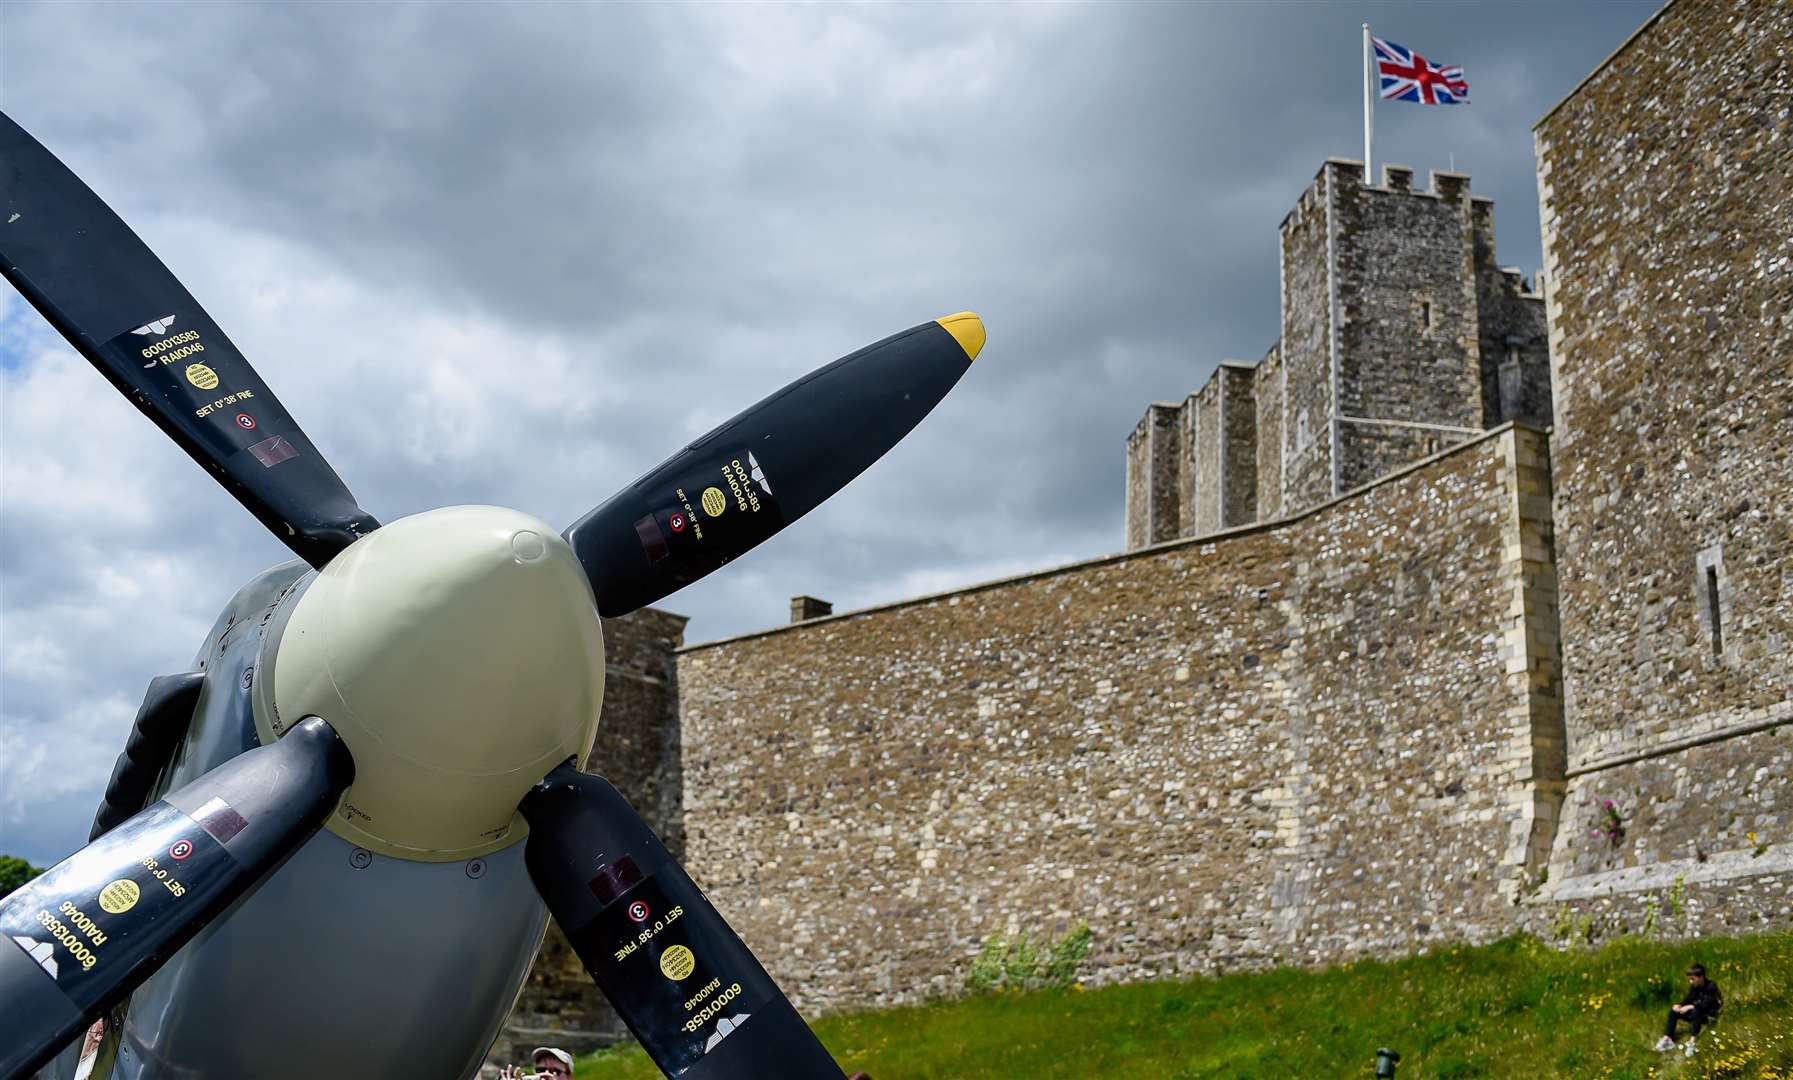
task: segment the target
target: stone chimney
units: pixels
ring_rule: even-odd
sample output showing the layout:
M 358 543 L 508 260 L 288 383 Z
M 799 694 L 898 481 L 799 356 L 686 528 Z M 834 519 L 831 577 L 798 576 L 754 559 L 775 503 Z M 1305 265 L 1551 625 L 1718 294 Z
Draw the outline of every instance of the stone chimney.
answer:
M 832 603 L 808 595 L 800 595 L 790 599 L 790 621 L 794 624 L 830 615 L 832 614 Z

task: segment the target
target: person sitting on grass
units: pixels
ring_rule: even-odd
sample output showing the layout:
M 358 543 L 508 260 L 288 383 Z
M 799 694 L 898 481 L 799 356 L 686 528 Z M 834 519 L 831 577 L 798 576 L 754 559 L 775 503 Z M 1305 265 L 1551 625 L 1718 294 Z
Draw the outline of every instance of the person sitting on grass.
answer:
M 1698 1034 L 1703 1026 L 1717 1017 L 1723 1005 L 1722 995 L 1717 985 L 1708 978 L 1704 966 L 1695 962 L 1687 971 L 1689 990 L 1681 1003 L 1670 1007 L 1664 1034 L 1655 1047 L 1659 1052 L 1675 1049 L 1676 1028 L 1679 1021 L 1686 1020 L 1690 1024 L 1689 1039 L 1685 1049 L 1687 1056 L 1693 1055 Z

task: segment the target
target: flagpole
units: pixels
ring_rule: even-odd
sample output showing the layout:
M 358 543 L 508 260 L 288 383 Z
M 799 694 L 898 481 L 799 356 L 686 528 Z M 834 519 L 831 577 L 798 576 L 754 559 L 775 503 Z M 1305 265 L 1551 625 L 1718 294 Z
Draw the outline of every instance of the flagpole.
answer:
M 1371 166 L 1371 143 L 1372 133 L 1373 101 L 1371 89 L 1371 37 L 1369 23 L 1362 24 L 1363 35 L 1364 97 L 1364 169 L 1363 183 L 1365 187 L 1373 186 Z

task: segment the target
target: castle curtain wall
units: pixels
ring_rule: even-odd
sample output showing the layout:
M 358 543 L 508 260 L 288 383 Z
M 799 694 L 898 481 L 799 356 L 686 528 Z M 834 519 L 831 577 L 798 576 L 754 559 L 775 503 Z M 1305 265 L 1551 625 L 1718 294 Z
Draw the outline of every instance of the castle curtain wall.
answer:
M 1694 883 L 1731 882 L 1694 891 L 1701 907 L 1690 929 L 1746 928 L 1793 906 L 1793 527 L 1793 65 L 1793 6 L 1770 1 L 1677 0 L 1651 21 L 1536 128 L 1556 418 L 1554 440 L 1571 784 L 1547 893 L 1632 920 L 1646 893 Z M 1601 832 L 1607 798 L 1624 821 L 1616 843 Z
M 1507 931 L 1514 888 L 1539 872 L 1531 853 L 1539 738 L 1561 719 L 1534 704 L 1537 669 L 1524 644 L 1553 634 L 1523 595 L 1555 595 L 1525 563 L 1548 543 L 1548 474 L 1540 433 L 1507 427 L 1291 521 L 684 650 L 679 654 L 689 870 L 804 1008 L 862 1007 L 954 990 L 986 935 L 1056 934 L 1083 920 L 1093 927 L 1098 981 L 1167 976 L 1241 963 L 1314 962 Z

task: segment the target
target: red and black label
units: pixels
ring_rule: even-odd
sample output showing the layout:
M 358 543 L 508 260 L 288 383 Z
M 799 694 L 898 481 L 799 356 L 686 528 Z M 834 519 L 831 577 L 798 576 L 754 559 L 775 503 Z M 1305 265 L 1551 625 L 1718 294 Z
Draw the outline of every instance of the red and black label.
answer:
M 774 534 L 787 523 L 774 492 L 775 479 L 755 453 L 744 447 L 721 448 L 669 476 L 655 476 L 652 487 L 640 490 L 653 510 L 634 524 L 650 564 L 671 563 L 666 567 L 677 580 L 695 580 Z
M 165 413 L 165 420 L 222 460 L 246 449 L 266 468 L 296 455 L 292 445 L 300 429 L 256 372 L 203 311 L 196 308 L 168 311 L 100 345 L 98 361 L 137 398 Z

